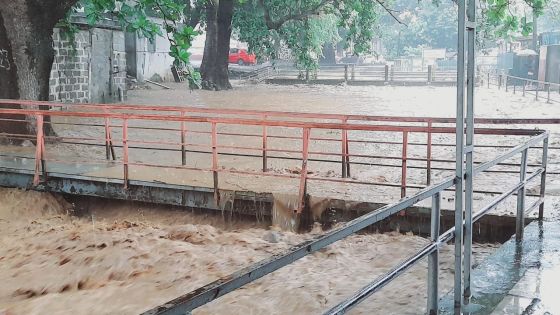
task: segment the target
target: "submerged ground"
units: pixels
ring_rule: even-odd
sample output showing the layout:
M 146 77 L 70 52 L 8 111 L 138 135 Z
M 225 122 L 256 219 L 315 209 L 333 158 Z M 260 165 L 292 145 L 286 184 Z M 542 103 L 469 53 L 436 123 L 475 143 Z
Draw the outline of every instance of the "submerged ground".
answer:
M 276 230 L 258 223 L 224 221 L 220 216 L 196 214 L 176 209 L 126 203 L 97 201 L 78 214 L 73 213 L 74 207 L 59 197 L 47 194 L 0 188 L 0 313 L 15 314 L 137 314 L 311 237 L 318 231 L 300 235 Z M 353 236 L 262 279 L 199 310 L 195 314 L 298 314 L 321 313 L 425 245 L 427 240 L 416 236 L 392 233 Z M 453 117 L 455 109 L 455 89 L 442 87 L 382 87 L 239 85 L 232 91 L 216 93 L 201 91 L 189 92 L 184 85 L 172 85 L 173 90 L 130 90 L 128 103 L 203 106 L 207 107 L 384 115 Z M 356 309 L 354 313 L 367 314 L 382 312 L 386 314 L 420 314 L 425 306 L 426 261 Z M 560 110 L 558 106 L 493 89 L 480 88 L 477 93 L 476 113 L 478 117 L 511 117 L 522 118 L 559 117 Z M 452 247 L 443 247 L 441 262 L 441 291 L 451 287 L 453 268 Z M 476 246 L 475 257 L 478 261 L 496 246 L 489 244 Z M 547 209 L 559 208 L 553 198 L 547 205 Z M 555 132 L 560 131 L 556 126 L 540 126 Z M 550 144 L 560 143 L 554 134 Z M 557 163 L 557 155 L 551 156 L 551 164 Z

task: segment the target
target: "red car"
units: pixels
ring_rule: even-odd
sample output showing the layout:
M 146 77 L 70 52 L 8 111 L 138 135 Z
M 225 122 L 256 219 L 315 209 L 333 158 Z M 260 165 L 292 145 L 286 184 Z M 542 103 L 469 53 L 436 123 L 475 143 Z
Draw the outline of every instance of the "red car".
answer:
M 235 63 L 239 65 L 250 64 L 256 64 L 256 55 L 254 54 L 250 54 L 244 49 L 231 48 L 229 54 L 229 63 Z

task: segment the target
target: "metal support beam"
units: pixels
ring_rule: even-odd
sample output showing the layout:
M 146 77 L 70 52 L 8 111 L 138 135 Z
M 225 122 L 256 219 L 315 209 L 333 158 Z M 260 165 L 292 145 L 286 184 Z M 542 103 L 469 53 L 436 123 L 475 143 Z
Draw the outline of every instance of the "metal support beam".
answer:
M 472 239 L 473 220 L 472 216 L 473 204 L 473 171 L 474 127 L 474 100 L 475 78 L 475 51 L 476 17 L 476 11 L 475 0 L 468 0 L 467 10 L 467 18 L 472 27 L 467 28 L 467 93 L 466 124 L 466 149 L 465 196 L 465 208 L 464 253 L 464 292 L 463 290 L 464 305 L 468 305 L 472 294 L 471 291 Z
M 438 315 L 438 302 L 439 299 L 438 294 L 439 262 L 439 247 L 435 251 L 428 256 L 428 287 L 427 310 L 427 315 Z M 437 193 L 432 196 L 431 227 L 431 231 L 430 240 L 434 243 L 438 242 L 440 231 L 440 214 L 441 208 L 440 204 L 441 198 L 441 193 Z
M 458 46 L 457 69 L 457 93 L 456 116 L 456 162 L 455 183 L 456 187 L 455 192 L 455 251 L 454 255 L 455 259 L 454 288 L 454 314 L 461 315 L 462 311 L 462 255 L 463 233 L 463 191 L 464 175 L 463 171 L 464 157 L 463 153 L 464 143 L 464 103 L 465 81 L 465 51 L 466 13 L 465 0 L 458 0 Z
M 525 191 L 526 193 L 525 185 L 522 185 L 519 189 L 517 193 L 517 205 L 516 228 L 516 240 L 520 242 L 523 238 L 523 232 L 525 220 Z M 524 182 L 526 177 L 527 164 L 528 156 L 528 148 L 523 150 L 521 157 L 520 170 L 520 182 Z
M 546 189 L 546 176 L 547 170 L 548 148 L 549 140 L 548 137 L 543 140 L 542 162 L 543 173 L 541 174 L 540 191 L 540 197 L 543 201 L 540 205 L 539 208 L 539 220 L 542 220 L 544 216 L 544 198 Z

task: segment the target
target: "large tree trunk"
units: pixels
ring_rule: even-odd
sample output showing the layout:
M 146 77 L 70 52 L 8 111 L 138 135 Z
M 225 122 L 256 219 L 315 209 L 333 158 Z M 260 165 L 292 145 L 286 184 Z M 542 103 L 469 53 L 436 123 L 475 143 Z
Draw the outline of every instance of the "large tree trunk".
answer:
M 204 89 L 215 90 L 225 90 L 233 88 L 229 82 L 228 61 L 232 28 L 231 24 L 233 15 L 234 4 L 234 0 L 214 0 L 208 2 L 206 7 L 207 19 L 206 39 L 205 43 L 204 54 L 201 66 L 201 72 Z
M 52 35 L 54 26 L 77 0 L 12 0 L 4 1 L 0 7 L 0 98 L 35 100 L 48 100 L 49 92 L 49 80 L 54 54 L 52 42 Z M 36 134 L 36 126 L 33 117 L 10 117 L 12 118 L 25 119 L 27 123 L 0 123 L 0 132 Z M 46 116 L 45 133 L 50 134 L 55 134 Z

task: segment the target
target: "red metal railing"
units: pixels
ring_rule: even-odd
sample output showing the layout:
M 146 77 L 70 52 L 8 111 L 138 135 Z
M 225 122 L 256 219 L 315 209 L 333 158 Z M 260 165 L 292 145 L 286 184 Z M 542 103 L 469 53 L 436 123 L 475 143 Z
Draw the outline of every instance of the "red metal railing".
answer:
M 407 196 L 407 188 L 422 188 L 426 186 L 407 183 L 407 175 L 410 169 L 421 169 L 426 171 L 426 185 L 430 185 L 433 170 L 453 170 L 452 168 L 434 167 L 431 163 L 454 163 L 454 159 L 433 157 L 433 148 L 454 146 L 447 143 L 433 143 L 433 134 L 455 134 L 455 127 L 445 125 L 454 124 L 454 119 L 419 117 L 398 117 L 324 114 L 201 108 L 195 107 L 89 104 L 64 104 L 44 102 L 9 100 L 0 100 L 0 121 L 25 123 L 23 116 L 35 117 L 37 122 L 36 135 L 5 133 L 1 137 L 12 139 L 34 139 L 37 143 L 35 155 L 35 185 L 47 177 L 47 161 L 65 163 L 73 162 L 99 164 L 91 161 L 46 159 L 45 140 L 78 145 L 101 145 L 105 147 L 105 159 L 116 161 L 115 147 L 122 149 L 123 180 L 124 188 L 128 186 L 130 166 L 140 166 L 212 172 L 215 200 L 219 203 L 219 173 L 266 176 L 299 179 L 299 203 L 296 211 L 301 212 L 309 180 L 352 184 L 385 186 L 399 188 L 401 197 Z M 400 183 L 380 182 L 350 179 L 351 164 L 401 168 Z M 181 164 L 145 163 L 130 160 L 130 149 L 181 151 Z M 40 126 L 46 124 L 73 125 L 77 128 L 99 128 L 104 134 L 99 137 L 60 136 L 56 138 L 44 135 Z M 262 171 L 220 168 L 219 155 L 229 155 L 262 158 Z M 322 176 L 308 176 L 309 161 L 328 163 L 341 163 L 341 179 Z M 350 153 L 350 143 L 362 145 L 401 145 L 401 156 L 368 153 L 362 154 L 355 149 L 356 153 Z M 280 158 L 301 161 L 300 174 L 286 174 L 269 171 L 268 158 Z M 137 140 L 130 139 L 129 131 L 179 132 L 180 142 L 157 139 L 151 141 L 147 139 Z M 478 128 L 475 132 L 481 135 L 531 136 L 535 134 L 535 130 L 497 128 Z M 554 119 L 529 120 L 511 119 L 480 119 L 477 123 L 491 125 L 557 123 Z M 187 152 L 211 154 L 211 168 L 187 166 Z M 270 146 L 268 139 L 280 139 L 297 140 L 301 142 L 301 149 L 274 148 Z M 262 133 L 234 132 L 220 132 L 217 127 L 234 125 L 261 127 Z M 402 141 L 374 140 L 363 138 L 373 132 L 400 133 Z M 315 151 L 310 149 L 310 142 L 325 143 L 340 142 L 340 152 L 333 152 L 323 149 Z M 210 145 L 186 142 L 188 133 L 210 136 Z M 340 137 L 311 136 L 312 130 L 335 130 L 340 132 Z M 260 146 L 247 146 L 236 144 L 246 137 L 262 137 Z M 277 127 L 293 131 L 298 129 L 302 135 L 271 134 L 268 129 Z M 425 146 L 425 158 L 410 155 L 410 146 Z M 232 136 L 240 138 L 232 145 L 218 144 L 218 136 Z M 357 161 L 364 158 L 401 161 L 400 165 L 388 163 L 370 163 Z M 46 111 L 35 109 L 39 106 L 66 106 L 70 111 Z M 122 145 L 116 145 L 111 131 L 115 128 L 122 128 Z M 409 142 L 411 134 L 426 134 L 426 142 Z M 129 122 L 159 122 L 167 125 L 131 126 Z M 201 124 L 210 125 L 210 130 L 197 130 L 188 128 L 189 124 Z M 311 156 L 339 157 L 339 160 L 311 158 Z M 271 152 L 288 154 L 284 157 L 268 156 Z M 517 173 L 513 170 L 495 170 L 496 173 Z M 359 132 L 359 138 L 351 138 L 348 132 Z M 189 149 L 210 147 L 211 151 L 198 151 Z M 240 153 L 248 150 L 259 152 L 261 155 Z M 412 165 L 408 162 L 425 162 L 425 166 Z M 168 123 L 178 123 L 180 128 L 170 128 Z M 4 108 L 18 104 L 22 109 Z M 181 149 L 169 149 L 161 146 L 176 146 Z M 517 166 L 520 164 L 502 163 L 503 166 Z M 233 153 L 224 152 L 220 149 L 232 149 Z M 51 118 L 50 122 L 42 119 L 47 116 Z M 324 122 L 332 119 L 338 122 Z M 12 117 L 20 114 L 20 119 Z M 491 144 L 486 147 L 497 147 Z M 84 123 L 83 119 L 90 120 Z

